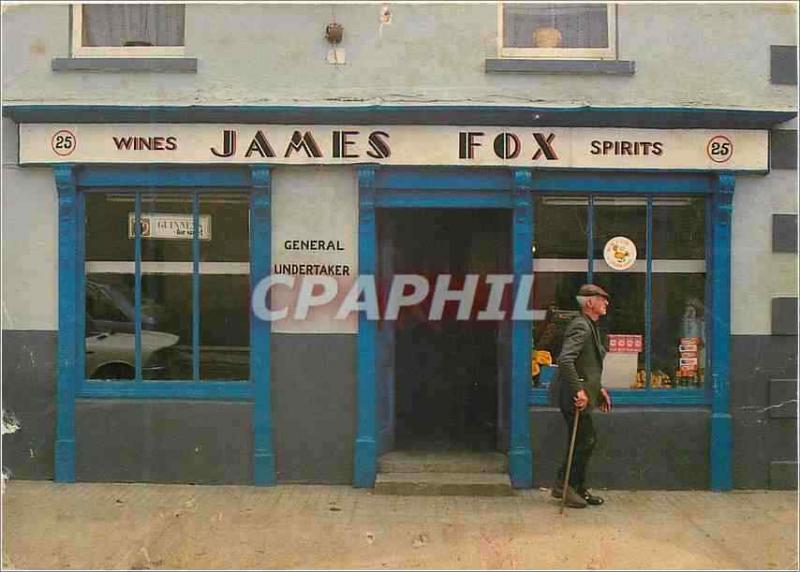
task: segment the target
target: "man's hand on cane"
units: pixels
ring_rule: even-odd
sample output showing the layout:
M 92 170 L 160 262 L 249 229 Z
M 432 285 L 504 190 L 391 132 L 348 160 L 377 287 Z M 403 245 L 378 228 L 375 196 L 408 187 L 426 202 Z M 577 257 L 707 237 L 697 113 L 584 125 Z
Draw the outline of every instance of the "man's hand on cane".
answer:
M 588 396 L 585 391 L 586 390 L 580 389 L 574 398 L 574 405 L 578 410 L 583 411 L 587 407 L 588 403 Z

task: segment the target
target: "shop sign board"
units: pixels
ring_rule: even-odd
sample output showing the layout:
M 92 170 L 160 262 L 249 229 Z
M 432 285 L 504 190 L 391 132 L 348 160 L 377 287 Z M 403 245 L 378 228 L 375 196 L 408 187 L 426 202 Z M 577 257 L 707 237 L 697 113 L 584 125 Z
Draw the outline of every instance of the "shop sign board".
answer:
M 193 215 L 189 214 L 163 213 L 140 213 L 140 235 L 142 239 L 193 240 L 194 224 Z M 199 240 L 211 240 L 211 215 L 199 215 Z M 130 212 L 128 216 L 128 237 L 132 240 L 135 236 L 135 213 Z
M 370 163 L 413 166 L 438 165 L 535 167 L 542 168 L 641 169 L 653 170 L 672 169 L 758 171 L 768 171 L 768 132 L 763 130 L 654 129 L 396 125 L 386 126 L 212 124 L 20 124 L 20 164 L 88 163 L 121 164 L 161 163 L 172 164 L 237 164 L 306 165 Z

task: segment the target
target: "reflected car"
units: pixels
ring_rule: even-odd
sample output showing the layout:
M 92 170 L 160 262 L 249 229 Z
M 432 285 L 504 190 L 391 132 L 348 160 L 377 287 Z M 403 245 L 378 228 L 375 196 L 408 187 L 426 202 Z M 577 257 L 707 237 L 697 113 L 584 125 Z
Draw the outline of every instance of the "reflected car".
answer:
M 90 379 L 135 379 L 135 335 L 130 333 L 107 331 L 93 333 L 86 337 L 86 376 Z M 170 379 L 177 371 L 178 353 L 176 346 L 180 336 L 164 332 L 150 331 L 141 331 L 142 379 Z

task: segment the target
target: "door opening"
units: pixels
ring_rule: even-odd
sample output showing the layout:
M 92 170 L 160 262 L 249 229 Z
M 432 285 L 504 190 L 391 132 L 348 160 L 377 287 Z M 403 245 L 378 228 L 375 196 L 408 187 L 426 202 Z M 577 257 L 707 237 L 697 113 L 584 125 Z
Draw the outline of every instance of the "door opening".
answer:
M 502 449 L 508 402 L 507 322 L 476 320 L 477 311 L 484 309 L 489 295 L 489 287 L 485 280 L 486 274 L 509 274 L 511 269 L 510 240 L 511 212 L 499 209 L 383 209 L 378 211 L 379 279 L 387 295 L 392 277 L 399 274 L 425 275 L 430 285 L 429 296 L 418 305 L 402 309 L 396 322 L 382 324 L 378 369 L 379 394 L 385 404 L 380 414 L 390 435 L 382 435 L 382 449 L 485 450 Z M 467 273 L 481 276 L 469 320 L 456 320 L 457 302 L 447 302 L 442 320 L 431 320 L 429 312 L 437 275 L 451 274 L 450 289 L 462 289 Z

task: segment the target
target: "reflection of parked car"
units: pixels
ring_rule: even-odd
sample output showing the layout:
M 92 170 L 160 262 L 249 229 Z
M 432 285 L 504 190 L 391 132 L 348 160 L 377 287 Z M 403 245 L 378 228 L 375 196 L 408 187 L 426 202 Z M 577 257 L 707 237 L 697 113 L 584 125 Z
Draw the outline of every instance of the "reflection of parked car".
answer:
M 86 337 L 86 376 L 91 379 L 134 379 L 135 334 L 116 332 L 94 332 Z M 179 339 L 178 335 L 153 331 L 141 331 L 142 378 L 146 379 L 165 379 L 170 377 L 170 373 L 175 367 L 177 351 L 174 347 Z
M 135 375 L 135 326 L 134 322 L 135 310 L 129 296 L 113 286 L 86 280 L 86 376 L 91 379 L 133 379 Z M 174 375 L 178 360 L 175 346 L 180 336 L 164 332 L 152 331 L 158 322 L 158 306 L 149 301 L 142 309 L 141 355 L 142 361 L 142 378 L 147 379 L 166 379 Z
M 134 325 L 135 309 L 130 292 L 125 292 L 122 286 L 118 285 L 113 286 L 87 279 L 85 286 L 86 304 L 86 312 L 95 321 L 95 325 L 102 331 L 126 332 L 133 333 Z M 162 313 L 162 308 L 151 300 L 142 299 L 141 324 L 143 330 L 152 330 L 157 328 Z

